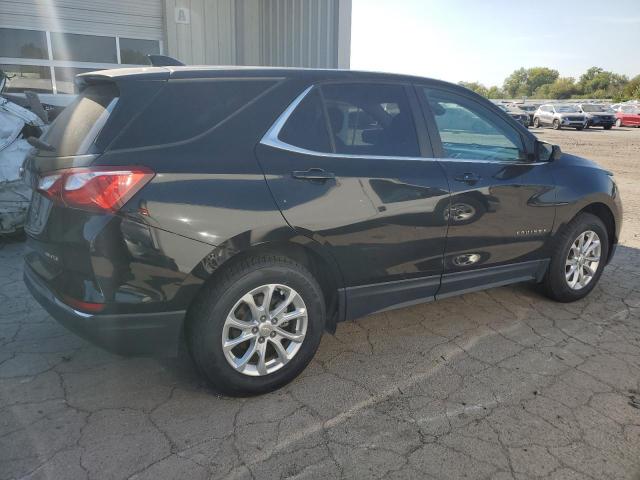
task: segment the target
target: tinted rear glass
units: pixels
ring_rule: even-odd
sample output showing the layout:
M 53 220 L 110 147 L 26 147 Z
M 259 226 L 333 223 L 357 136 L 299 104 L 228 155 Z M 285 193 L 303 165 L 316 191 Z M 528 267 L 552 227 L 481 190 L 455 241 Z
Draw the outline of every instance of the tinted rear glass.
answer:
M 324 114 L 320 96 L 316 89 L 307 94 L 288 119 L 279 135 L 279 139 L 291 145 L 313 151 L 322 152 L 331 152 L 332 150 L 328 133 L 326 120 Z
M 190 139 L 216 126 L 273 85 L 275 80 L 237 80 L 228 80 L 170 81 L 160 94 L 132 123 L 116 141 L 114 148 L 131 148 L 166 144 Z
M 41 155 L 64 156 L 70 156 L 86 154 L 104 125 L 117 102 L 119 93 L 115 84 L 107 83 L 87 87 L 71 104 L 64 109 L 51 125 L 49 129 L 42 138 L 44 142 L 49 144 L 54 148 L 49 152 L 41 150 Z
M 322 87 L 331 129 L 333 134 L 337 153 L 380 156 L 419 156 L 420 152 L 412 112 L 403 86 L 376 84 L 350 84 L 327 84 Z

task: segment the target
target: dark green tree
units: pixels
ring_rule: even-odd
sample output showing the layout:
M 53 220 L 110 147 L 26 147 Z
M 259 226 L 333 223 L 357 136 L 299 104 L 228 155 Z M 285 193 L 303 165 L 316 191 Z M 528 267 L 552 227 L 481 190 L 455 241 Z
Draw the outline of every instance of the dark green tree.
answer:
M 507 96 L 514 98 L 525 96 L 529 97 L 539 88 L 544 85 L 552 83 L 559 78 L 559 71 L 545 67 L 533 67 L 528 69 L 522 68 L 516 70 L 504 81 L 503 90 Z
M 483 96 L 487 97 L 488 91 L 488 90 L 485 86 L 478 82 L 466 82 L 462 81 L 458 83 L 458 84 L 479 94 Z
M 535 90 L 533 96 L 537 98 L 560 99 L 569 99 L 578 92 L 578 88 L 575 82 L 575 79 L 571 77 L 563 77 L 558 79 L 551 83 L 542 85 Z
M 626 76 L 607 71 L 599 67 L 591 67 L 581 76 L 578 82 L 578 87 L 582 96 L 586 98 L 612 98 L 621 93 L 626 85 L 629 81 Z
M 631 79 L 625 86 L 622 93 L 623 100 L 640 99 L 640 75 L 637 75 Z

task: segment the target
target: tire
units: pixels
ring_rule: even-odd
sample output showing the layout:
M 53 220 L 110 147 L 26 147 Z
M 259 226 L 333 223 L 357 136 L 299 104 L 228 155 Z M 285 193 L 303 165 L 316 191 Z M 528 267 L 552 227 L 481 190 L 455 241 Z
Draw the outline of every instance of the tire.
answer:
M 590 127 L 590 126 L 588 123 L 584 125 L 584 129 L 589 129 Z
M 540 128 L 540 123 L 539 118 L 535 117 L 537 118 L 534 118 L 533 123 L 534 128 Z
M 262 255 L 243 259 L 223 272 L 217 280 L 206 285 L 187 313 L 185 335 L 190 353 L 199 371 L 212 385 L 215 390 L 228 395 L 241 396 L 261 394 L 274 390 L 290 382 L 303 371 L 313 357 L 319 345 L 325 326 L 325 304 L 322 290 L 310 272 L 303 266 L 285 257 L 274 255 Z M 269 292 L 262 287 L 277 287 L 273 292 L 269 313 L 275 312 L 278 306 L 285 304 L 290 295 L 296 302 L 294 314 L 306 307 L 305 314 L 278 327 L 273 325 L 277 320 L 269 321 L 270 315 L 262 315 L 258 310 L 250 309 L 245 300 L 250 292 Z M 299 335 L 298 329 L 303 323 L 306 330 L 300 343 L 287 339 L 276 333 L 288 329 L 293 329 L 293 335 Z M 224 351 L 223 340 L 233 341 L 243 334 L 252 338 Z M 291 348 L 296 350 L 286 362 L 283 356 L 279 356 L 274 345 L 277 340 L 285 353 Z M 262 295 L 262 303 L 269 293 L 252 293 L 251 297 L 255 308 L 263 308 L 257 300 Z M 238 315 L 242 316 L 242 330 L 227 326 L 231 316 L 238 323 Z M 242 371 L 232 365 L 233 358 L 245 364 Z M 259 358 L 265 358 L 266 362 L 260 367 Z M 266 353 L 261 357 L 260 348 Z
M 555 240 L 554 254 L 550 262 L 549 268 L 542 283 L 544 293 L 551 299 L 561 302 L 572 302 L 583 298 L 588 295 L 598 282 L 606 263 L 609 250 L 609 240 L 606 228 L 601 219 L 594 215 L 582 212 L 564 227 Z M 569 283 L 567 268 L 572 268 L 566 264 L 569 260 L 570 251 L 581 234 L 586 232 L 594 232 L 599 237 L 600 245 L 599 261 L 594 273 L 586 285 L 579 282 L 572 288 Z
M 576 127 L 577 132 L 578 131 L 582 131 L 584 127 Z
M 616 119 L 615 126 L 618 127 L 618 128 L 622 126 L 622 124 L 621 119 Z
M 554 119 L 552 123 L 552 128 L 555 130 L 560 130 L 561 128 L 561 127 L 560 123 L 558 119 Z
M 603 127 L 605 131 L 606 130 L 611 130 L 612 126 L 613 125 L 607 125 Z

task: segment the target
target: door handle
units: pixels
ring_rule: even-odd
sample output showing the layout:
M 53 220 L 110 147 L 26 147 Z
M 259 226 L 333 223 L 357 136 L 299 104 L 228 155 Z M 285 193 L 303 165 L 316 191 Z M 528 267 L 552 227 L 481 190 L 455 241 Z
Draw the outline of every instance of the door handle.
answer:
M 335 178 L 335 174 L 331 172 L 328 172 L 320 168 L 311 168 L 304 171 L 292 171 L 292 177 L 297 179 L 308 180 L 313 180 L 324 181 Z
M 459 182 L 470 183 L 474 183 L 480 180 L 481 176 L 475 173 L 471 173 L 467 172 L 457 176 L 454 179 Z

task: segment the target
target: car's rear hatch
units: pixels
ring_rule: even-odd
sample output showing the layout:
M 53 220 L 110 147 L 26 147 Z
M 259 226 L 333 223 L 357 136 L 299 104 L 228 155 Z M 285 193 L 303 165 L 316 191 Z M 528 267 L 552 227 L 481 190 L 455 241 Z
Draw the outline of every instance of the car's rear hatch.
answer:
M 108 245 L 109 229 L 115 216 L 112 212 L 87 209 L 62 201 L 47 191 L 57 178 L 84 169 L 95 168 L 102 154 L 127 124 L 153 97 L 161 87 L 169 73 L 149 76 L 148 80 L 142 81 L 134 75 L 114 75 L 109 72 L 100 72 L 96 74 L 85 74 L 80 81 L 81 93 L 56 119 L 42 138 L 30 141 L 36 148 L 24 163 L 24 180 L 34 191 L 25 229 L 28 236 L 25 265 L 41 278 L 62 300 L 73 299 L 98 303 L 104 302 L 105 293 L 95 278 L 94 267 L 101 250 L 118 248 L 118 245 Z

